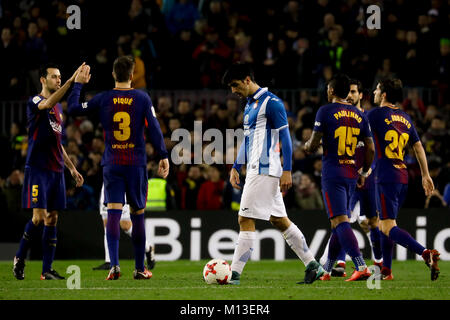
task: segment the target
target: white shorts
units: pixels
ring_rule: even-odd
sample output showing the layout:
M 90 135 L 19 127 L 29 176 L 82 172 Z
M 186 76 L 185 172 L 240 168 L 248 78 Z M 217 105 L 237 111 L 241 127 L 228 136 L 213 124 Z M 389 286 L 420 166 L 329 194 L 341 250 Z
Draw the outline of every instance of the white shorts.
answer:
M 100 194 L 99 206 L 100 216 L 101 214 L 103 220 L 107 220 L 108 215 L 107 212 L 107 208 L 104 204 L 104 185 L 102 185 L 101 193 Z M 125 204 L 123 207 L 122 211 L 121 220 L 131 220 L 130 215 L 130 208 L 129 204 Z M 126 200 L 126 195 L 125 197 L 125 202 Z
M 283 217 L 287 217 L 287 214 L 283 200 L 279 185 L 280 181 L 280 178 L 266 175 L 250 174 L 246 178 L 243 190 L 240 206 L 239 215 L 245 217 L 269 221 L 270 216 Z

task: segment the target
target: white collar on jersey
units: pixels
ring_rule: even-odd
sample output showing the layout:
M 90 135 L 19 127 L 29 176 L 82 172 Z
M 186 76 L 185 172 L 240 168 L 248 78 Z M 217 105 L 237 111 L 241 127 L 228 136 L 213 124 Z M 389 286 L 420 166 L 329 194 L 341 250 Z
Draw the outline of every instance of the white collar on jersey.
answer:
M 252 97 L 253 100 L 255 100 L 259 99 L 262 95 L 268 91 L 268 88 L 266 87 L 262 88 L 260 88 L 256 91 Z

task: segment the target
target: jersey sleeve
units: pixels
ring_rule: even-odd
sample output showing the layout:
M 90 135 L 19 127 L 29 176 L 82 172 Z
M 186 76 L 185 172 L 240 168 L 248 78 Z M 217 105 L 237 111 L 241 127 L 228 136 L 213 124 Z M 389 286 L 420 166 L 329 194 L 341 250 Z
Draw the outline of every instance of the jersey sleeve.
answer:
M 284 105 L 280 99 L 274 98 L 270 98 L 267 104 L 266 111 L 266 115 L 272 125 L 274 129 L 280 130 L 288 126 L 287 116 L 286 111 Z
M 156 117 L 156 113 L 151 101 L 150 97 L 146 96 L 145 119 L 145 125 L 147 128 L 150 140 L 151 143 L 158 155 L 160 159 L 168 158 L 168 153 L 164 141 L 163 135 L 158 121 Z
M 363 114 L 362 117 L 362 130 L 361 135 L 364 137 L 372 137 L 371 127 L 368 118 L 367 119 L 366 115 Z
M 324 133 L 324 128 L 326 117 L 326 112 L 324 112 L 324 108 L 322 106 L 317 112 L 316 114 L 313 131 L 320 132 Z
M 40 111 L 38 107 L 39 103 L 43 100 L 44 100 L 44 98 L 38 95 L 37 95 L 33 97 L 28 101 L 29 109 L 34 113 L 38 112 Z
M 73 116 L 84 115 L 95 109 L 99 107 L 101 103 L 101 98 L 102 94 L 97 94 L 87 102 L 80 103 L 80 98 L 81 90 L 83 85 L 80 83 L 75 83 L 67 101 L 68 103 L 68 113 Z

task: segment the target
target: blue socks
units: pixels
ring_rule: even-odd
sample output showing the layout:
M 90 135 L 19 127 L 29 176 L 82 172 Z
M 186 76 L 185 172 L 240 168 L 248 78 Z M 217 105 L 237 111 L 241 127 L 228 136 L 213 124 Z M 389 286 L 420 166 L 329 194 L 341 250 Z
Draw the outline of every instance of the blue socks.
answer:
M 332 234 L 330 238 L 328 249 L 328 255 L 327 260 L 324 266 L 323 266 L 325 270 L 329 273 L 331 272 L 335 262 L 337 259 L 339 255 L 342 250 L 341 244 L 340 244 L 336 230 L 337 229 L 332 229 Z M 344 253 L 344 260 L 345 258 L 345 251 Z
M 42 241 L 43 257 L 43 264 L 42 273 L 49 272 L 52 268 L 52 263 L 54 259 L 56 248 L 57 241 L 56 232 L 56 226 L 44 226 L 43 233 Z
M 378 227 L 377 227 L 373 229 L 370 229 L 370 237 L 372 246 L 372 250 L 374 255 L 374 258 L 378 260 L 382 259 L 383 255 L 382 254 L 381 243 L 380 236 L 381 238 L 381 233 Z
M 24 231 L 23 235 L 20 241 L 19 248 L 16 254 L 16 257 L 22 259 L 26 259 L 29 248 L 30 248 L 31 242 L 38 232 L 40 228 L 40 226 L 35 226 L 31 219 L 26 225 Z
M 355 265 L 356 269 L 361 271 L 362 267 L 366 267 L 365 262 L 360 252 L 357 240 L 351 228 L 350 223 L 346 222 L 341 222 L 335 229 L 339 239 L 340 244 L 344 249 L 346 253 L 350 256 Z
M 394 243 L 391 239 L 384 234 L 384 233 L 380 232 L 380 238 L 381 248 L 383 259 L 383 267 L 390 269 L 392 268 L 392 257 L 393 253 Z
M 389 234 L 389 238 L 395 242 L 408 249 L 414 252 L 418 255 L 422 255 L 422 254 L 425 249 L 422 245 L 421 245 L 406 231 L 396 226 L 395 226 L 390 230 Z
M 122 210 L 116 209 L 107 209 L 108 215 L 106 229 L 106 235 L 108 244 L 108 248 L 110 256 L 110 260 L 111 266 L 119 266 L 119 251 L 120 229 L 120 221 Z
M 131 237 L 134 249 L 135 257 L 135 267 L 137 270 L 144 271 L 145 267 L 144 265 L 145 253 L 145 244 L 146 240 L 145 229 L 144 214 L 132 214 L 130 215 L 133 227 L 132 230 L 132 235 Z

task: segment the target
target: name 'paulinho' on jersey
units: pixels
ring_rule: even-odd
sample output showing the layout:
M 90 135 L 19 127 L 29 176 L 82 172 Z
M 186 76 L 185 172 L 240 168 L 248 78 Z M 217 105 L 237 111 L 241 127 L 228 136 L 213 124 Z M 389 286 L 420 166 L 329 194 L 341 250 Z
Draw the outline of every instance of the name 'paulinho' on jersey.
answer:
M 57 103 L 53 108 L 40 110 L 38 107 L 39 103 L 46 98 L 39 95 L 29 98 L 27 105 L 27 118 L 28 140 L 28 145 L 26 161 L 26 166 L 31 166 L 58 172 L 62 172 L 64 168 L 64 162 L 61 142 L 64 134 L 63 117 L 61 104 Z
M 105 150 L 102 159 L 101 165 L 128 165 L 145 166 L 147 161 L 145 146 L 145 131 L 148 130 L 150 141 L 160 158 L 167 158 L 167 152 L 155 111 L 150 98 L 148 94 L 142 91 L 134 89 L 121 89 L 117 88 L 97 94 L 87 102 L 81 104 L 78 102 L 80 91 L 82 86 L 76 83 L 72 92 L 68 99 L 69 105 L 69 114 L 76 115 L 82 115 L 94 110 L 99 111 L 101 124 L 102 124 L 105 143 Z
M 259 88 L 252 96 L 247 99 L 247 103 L 244 112 L 244 137 L 247 172 L 278 177 L 282 176 L 282 169 L 280 155 L 279 130 L 288 127 L 287 115 L 282 100 L 272 93 L 266 88 Z
M 350 178 L 354 179 L 358 177 L 358 170 L 361 163 L 357 163 L 356 154 L 357 145 L 366 138 L 372 136 L 369 123 L 364 113 L 359 110 L 354 106 L 345 104 L 334 103 L 321 106 L 317 112 L 313 130 L 323 134 L 322 141 L 323 148 L 322 165 L 322 179 L 337 178 Z
M 375 170 L 377 182 L 382 183 L 386 182 L 408 184 L 408 173 L 406 164 L 404 158 L 405 152 L 405 148 L 410 141 L 412 145 L 420 140 L 415 128 L 410 117 L 398 107 L 383 106 L 371 110 L 368 115 L 368 118 L 373 131 L 376 153 L 376 160 L 377 164 Z

